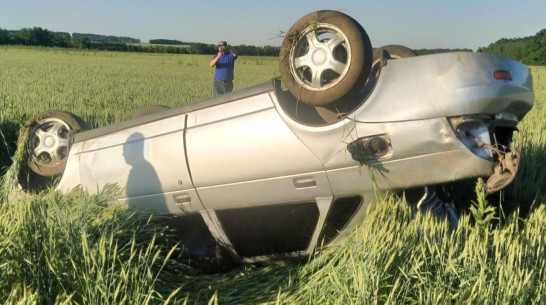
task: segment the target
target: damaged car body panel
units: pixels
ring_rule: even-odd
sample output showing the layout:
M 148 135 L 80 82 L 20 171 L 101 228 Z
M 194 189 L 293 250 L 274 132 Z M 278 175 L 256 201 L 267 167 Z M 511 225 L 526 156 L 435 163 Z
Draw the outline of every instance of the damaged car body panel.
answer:
M 205 256 L 215 252 L 218 244 L 238 261 L 256 262 L 310 255 L 319 246 L 336 246 L 363 221 L 368 207 L 376 202 L 378 193 L 395 192 L 421 187 L 425 192 L 419 207 L 431 202 L 443 204 L 442 190 L 444 184 L 481 177 L 488 178 L 488 191 L 495 192 L 507 186 L 516 174 L 521 156 L 521 147 L 513 147 L 512 137 L 518 123 L 533 106 L 533 87 L 529 68 L 513 60 L 493 55 L 474 53 L 448 53 L 402 58 L 382 58 L 380 67 L 370 72 L 371 61 L 360 57 L 369 55 L 371 45 L 340 42 L 355 35 L 337 35 L 336 31 L 354 31 L 366 38 L 362 29 L 345 28 L 345 23 L 330 27 L 319 23 L 305 30 L 297 51 L 283 54 L 293 61 L 281 64 L 281 70 L 292 71 L 299 82 L 313 84 L 302 97 L 284 86 L 291 78 L 275 79 L 257 86 L 171 109 L 165 109 L 105 127 L 75 133 L 70 139 L 70 150 L 56 187 L 61 193 L 79 187 L 92 193 L 98 192 L 111 183 L 123 188 L 118 201 L 129 206 L 171 215 L 185 246 L 192 255 Z M 337 90 L 335 86 L 345 86 L 345 78 L 353 74 L 350 65 L 363 65 L 362 75 L 353 78 L 354 87 L 343 98 L 330 102 L 327 91 L 321 96 L 323 90 Z M 308 60 L 306 49 L 323 52 L 332 46 L 333 73 L 316 61 L 309 69 L 301 67 Z M 333 36 L 322 39 L 314 38 L 328 31 L 334 31 Z M 327 22 L 331 15 L 318 12 Z M 300 45 L 305 43 L 314 44 L 313 49 Z M 345 18 L 340 12 L 334 12 L 336 18 Z M 358 44 L 364 49 L 349 49 Z M 304 23 L 294 25 L 298 30 Z
M 444 101 L 410 101 L 402 98 L 385 103 L 382 95 L 372 93 L 362 106 L 339 122 L 315 126 L 303 123 L 287 113 L 279 101 L 278 87 L 270 83 L 248 90 L 231 101 L 210 100 L 197 109 L 193 106 L 184 106 L 124 122 L 117 128 L 107 127 L 77 134 L 72 145 L 65 172 L 57 188 L 66 191 L 80 184 L 89 191 L 98 191 L 106 184 L 114 183 L 125 187 L 121 200 L 132 206 L 177 215 L 200 215 L 214 238 L 231 250 L 232 254 L 245 261 L 262 261 L 278 256 L 297 256 L 311 254 L 328 222 L 335 223 L 336 219 L 327 219 L 328 214 L 344 200 L 350 202 L 351 212 L 337 223 L 338 231 L 351 231 L 364 217 L 367 206 L 375 201 L 374 184 L 383 191 L 411 188 L 493 175 L 498 161 L 490 147 L 493 143 L 489 128 L 494 123 L 514 128 L 518 117 L 523 115 L 521 108 L 530 109 L 533 99 L 529 82 L 529 72 L 525 71 L 521 84 L 488 84 L 498 90 L 516 89 L 510 95 L 519 110 L 511 116 L 505 115 L 514 106 L 503 99 L 498 100 L 493 98 L 471 99 L 472 106 L 462 107 L 458 88 L 441 88 L 428 84 L 428 91 L 442 91 L 445 95 Z M 373 92 L 382 90 L 383 77 L 410 70 L 414 63 L 404 59 L 394 61 L 396 68 L 383 71 Z M 444 62 L 458 57 L 459 64 L 465 65 L 457 54 L 434 55 L 434 62 Z M 332 246 L 343 237 L 336 232 L 327 234 Z M 391 105 L 394 111 L 384 111 L 381 116 L 374 105 Z M 482 114 L 490 109 L 500 113 Z M 414 84 L 414 90 L 420 90 L 420 84 Z M 410 120 L 406 110 L 416 117 Z M 458 103 L 452 102 L 453 96 L 460 99 Z M 158 177 L 155 185 L 150 177 Z M 447 107 L 454 104 L 452 113 Z M 431 107 L 442 102 L 442 107 Z M 288 242 L 283 236 L 292 236 Z M 478 59 L 491 57 L 478 55 Z M 476 58 L 466 55 L 473 62 Z M 492 65 L 488 71 L 498 68 Z
M 354 113 L 361 121 L 370 122 L 388 122 L 414 120 L 443 117 L 450 117 L 477 114 L 489 114 L 493 115 L 505 113 L 517 116 L 519 121 L 532 108 L 534 98 L 531 74 L 528 67 L 511 59 L 488 54 L 465 52 L 456 52 L 413 57 L 400 60 L 389 60 L 387 65 L 383 67 L 375 88 L 366 103 Z M 511 80 L 495 79 L 495 71 L 510 71 Z M 375 104 L 373 100 L 382 100 Z

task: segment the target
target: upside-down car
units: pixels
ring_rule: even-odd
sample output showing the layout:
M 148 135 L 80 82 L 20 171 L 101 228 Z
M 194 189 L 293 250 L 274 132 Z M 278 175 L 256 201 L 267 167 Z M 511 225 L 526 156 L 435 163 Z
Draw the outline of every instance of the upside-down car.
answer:
M 29 124 L 28 167 L 19 175 L 21 188 L 32 193 L 53 184 L 58 191 L 67 192 L 78 186 L 94 194 L 109 184 L 117 184 L 123 189 L 118 200 L 129 206 L 172 215 L 187 249 L 194 255 L 209 255 L 213 245 L 220 245 L 239 261 L 253 262 L 308 255 L 320 245 L 327 247 L 337 244 L 364 219 L 368 206 L 376 201 L 375 190 L 394 192 L 418 188 L 424 190 L 418 205 L 453 215 L 445 185 L 482 176 L 489 192 L 496 192 L 510 183 L 519 168 L 520 149 L 511 144 L 517 124 L 533 106 L 534 94 L 529 67 L 513 60 L 489 54 L 462 52 L 417 56 L 408 48 L 392 45 L 373 50 L 365 30 L 351 17 L 336 11 L 317 11 L 301 18 L 288 31 L 281 46 L 280 63 L 281 77 L 253 87 L 174 108 L 150 107 L 135 118 L 108 126 L 89 130 L 79 116 L 63 111 L 51 111 L 37 115 Z

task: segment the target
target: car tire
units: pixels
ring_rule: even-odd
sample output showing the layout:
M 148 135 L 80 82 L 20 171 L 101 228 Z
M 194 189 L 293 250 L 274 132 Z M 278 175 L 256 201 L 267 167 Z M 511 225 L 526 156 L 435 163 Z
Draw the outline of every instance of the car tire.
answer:
M 382 66 L 383 65 L 382 60 L 384 59 L 383 53 L 386 52 L 389 58 L 393 59 L 397 59 L 417 56 L 416 52 L 409 48 L 401 45 L 387 45 L 376 49 L 373 53 L 373 61 L 370 76 L 373 77 L 378 77 Z
M 135 118 L 154 113 L 160 111 L 168 109 L 170 109 L 170 107 L 162 105 L 151 105 L 140 110 L 135 116 Z
M 26 139 L 25 147 L 26 151 L 21 170 L 19 174 L 19 181 L 23 189 L 34 191 L 39 190 L 52 185 L 53 181 L 61 175 L 65 168 L 70 147 L 70 138 L 72 134 L 79 131 L 88 129 L 88 125 L 79 117 L 71 113 L 63 111 L 48 111 L 39 114 L 30 119 L 24 126 L 24 132 L 28 132 Z
M 373 55 L 373 50 L 367 34 L 360 24 L 352 18 L 340 12 L 324 10 L 311 13 L 298 20 L 287 33 L 283 41 L 280 52 L 280 71 L 284 86 L 297 100 L 313 106 L 324 106 L 351 96 L 359 91 L 365 83 L 370 72 Z

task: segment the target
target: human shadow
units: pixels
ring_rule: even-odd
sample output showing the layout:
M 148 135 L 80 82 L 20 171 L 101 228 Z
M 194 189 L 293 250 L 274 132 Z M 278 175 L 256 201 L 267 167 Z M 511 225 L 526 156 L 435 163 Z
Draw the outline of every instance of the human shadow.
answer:
M 0 168 L 2 171 L 11 165 L 13 161 L 12 158 L 17 148 L 17 141 L 19 132 L 21 125 L 13 121 L 6 119 L 0 119 Z
M 163 214 L 168 212 L 166 201 L 159 178 L 152 164 L 146 159 L 149 154 L 149 148 L 143 135 L 137 132 L 128 137 L 123 147 L 123 154 L 126 162 L 131 168 L 125 189 L 127 197 L 127 203 L 129 207 L 147 210 Z

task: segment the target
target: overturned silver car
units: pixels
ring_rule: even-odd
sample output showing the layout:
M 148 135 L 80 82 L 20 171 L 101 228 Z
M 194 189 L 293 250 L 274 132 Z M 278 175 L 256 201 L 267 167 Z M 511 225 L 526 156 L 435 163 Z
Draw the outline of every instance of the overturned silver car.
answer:
M 107 184 L 117 184 L 123 188 L 119 201 L 130 206 L 173 215 L 186 246 L 193 255 L 210 255 L 211 245 L 221 244 L 237 260 L 250 262 L 309 255 L 320 245 L 335 246 L 364 219 L 368 206 L 376 200 L 376 188 L 384 192 L 420 188 L 425 190 L 419 204 L 434 202 L 447 205 L 445 197 L 438 195 L 446 184 L 479 177 L 487 178 L 488 192 L 496 192 L 511 182 L 519 167 L 520 149 L 512 146 L 512 137 L 517 124 L 532 107 L 534 98 L 530 69 L 519 62 L 498 56 L 476 53 L 449 53 L 421 56 L 402 46 L 387 46 L 374 51 L 364 29 L 351 17 L 335 11 L 318 11 L 301 18 L 288 32 L 282 45 L 280 59 L 281 78 L 253 87 L 175 108 L 153 107 L 134 119 L 91 130 L 85 130 L 85 123 L 75 115 L 58 110 L 38 115 L 29 126 L 28 169 L 20 175 L 20 183 L 26 191 L 36 191 L 52 184 L 63 193 L 80 186 L 91 193 L 100 191 Z

